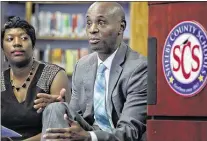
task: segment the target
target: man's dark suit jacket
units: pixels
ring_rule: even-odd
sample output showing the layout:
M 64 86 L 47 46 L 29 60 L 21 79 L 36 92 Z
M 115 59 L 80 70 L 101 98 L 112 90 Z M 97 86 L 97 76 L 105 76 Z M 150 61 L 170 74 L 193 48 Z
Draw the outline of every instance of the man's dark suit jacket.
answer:
M 122 42 L 112 62 L 109 80 L 108 96 L 108 100 L 110 104 L 110 111 L 115 128 L 112 133 L 108 133 L 104 131 L 98 130 L 94 131 L 99 141 L 139 141 L 142 135 L 146 130 L 146 117 L 147 95 L 147 63 L 146 58 L 139 54 L 133 51 L 123 42 Z M 98 61 L 96 52 L 95 52 L 80 59 L 76 65 L 73 75 L 72 84 L 72 95 L 70 103 L 70 107 L 74 110 L 81 114 L 86 121 L 93 126 L 94 120 L 93 102 L 94 86 Z

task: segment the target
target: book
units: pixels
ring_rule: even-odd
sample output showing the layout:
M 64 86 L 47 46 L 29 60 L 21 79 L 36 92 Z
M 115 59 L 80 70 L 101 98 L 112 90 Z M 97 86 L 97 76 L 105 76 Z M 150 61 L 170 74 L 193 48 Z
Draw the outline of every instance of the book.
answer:
M 46 36 L 65 37 L 69 37 L 73 38 L 80 37 L 84 37 L 86 36 L 85 29 L 85 25 L 84 14 L 82 13 L 65 13 L 58 11 L 54 12 L 46 11 L 41 11 L 37 14 L 33 14 L 31 19 L 31 23 L 35 28 L 37 32 L 37 35 L 41 37 L 42 36 Z
M 63 52 L 61 48 L 55 48 L 51 50 L 51 63 L 56 64 L 62 63 L 62 58 Z
M 75 65 L 78 59 L 78 50 L 67 49 L 65 52 L 65 56 L 66 60 L 65 63 L 66 61 L 66 67 L 65 65 L 66 72 L 68 75 L 72 75 Z
M 1 137 L 22 137 L 22 135 L 12 130 L 1 125 Z

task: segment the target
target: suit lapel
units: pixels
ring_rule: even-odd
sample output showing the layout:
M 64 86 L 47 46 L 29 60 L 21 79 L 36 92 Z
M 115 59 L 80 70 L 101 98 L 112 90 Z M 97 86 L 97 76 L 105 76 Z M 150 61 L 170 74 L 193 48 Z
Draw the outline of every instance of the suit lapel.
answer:
M 110 109 L 110 114 L 111 116 L 112 108 L 112 94 L 115 87 L 120 77 L 121 73 L 123 69 L 121 65 L 124 62 L 126 53 L 127 47 L 123 41 L 117 52 L 112 62 L 110 73 L 109 79 L 109 83 L 108 87 L 109 85 L 108 94 L 108 102 Z
M 93 55 L 89 62 L 89 64 L 86 68 L 84 81 L 85 81 L 84 83 L 86 84 L 87 82 L 87 87 L 89 88 L 84 88 L 89 90 L 86 93 L 87 97 L 86 106 L 86 111 L 84 115 L 84 117 L 92 114 L 93 112 L 94 114 L 93 109 L 93 101 L 94 89 L 94 85 L 96 76 L 97 68 L 97 58 L 96 54 L 94 55 Z

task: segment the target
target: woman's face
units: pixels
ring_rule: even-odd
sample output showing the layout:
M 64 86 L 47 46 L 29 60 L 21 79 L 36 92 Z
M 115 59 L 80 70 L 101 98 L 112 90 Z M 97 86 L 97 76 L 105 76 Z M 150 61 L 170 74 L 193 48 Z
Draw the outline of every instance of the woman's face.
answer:
M 24 29 L 20 28 L 12 28 L 10 29 L 6 29 L 3 40 L 3 50 L 5 55 L 8 60 L 9 63 L 15 65 L 27 65 L 27 63 L 29 63 L 32 58 L 33 54 L 33 51 L 32 42 L 29 35 L 28 36 L 26 32 Z

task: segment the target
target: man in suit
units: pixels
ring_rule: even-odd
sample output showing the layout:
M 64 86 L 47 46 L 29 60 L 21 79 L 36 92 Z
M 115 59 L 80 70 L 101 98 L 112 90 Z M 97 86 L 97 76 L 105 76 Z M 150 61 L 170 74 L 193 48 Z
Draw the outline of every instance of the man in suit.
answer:
M 57 103 L 51 104 L 45 109 L 43 117 L 43 139 L 58 139 L 98 141 L 138 141 L 142 138 L 142 134 L 146 131 L 146 116 L 147 94 L 147 63 L 146 58 L 130 49 L 123 41 L 123 34 L 126 27 L 125 15 L 122 6 L 115 2 L 94 2 L 89 8 L 86 14 L 87 25 L 86 26 L 86 31 L 91 48 L 94 52 L 85 57 L 81 58 L 77 63 L 73 74 L 72 83 L 72 96 L 69 106 L 65 103 Z

